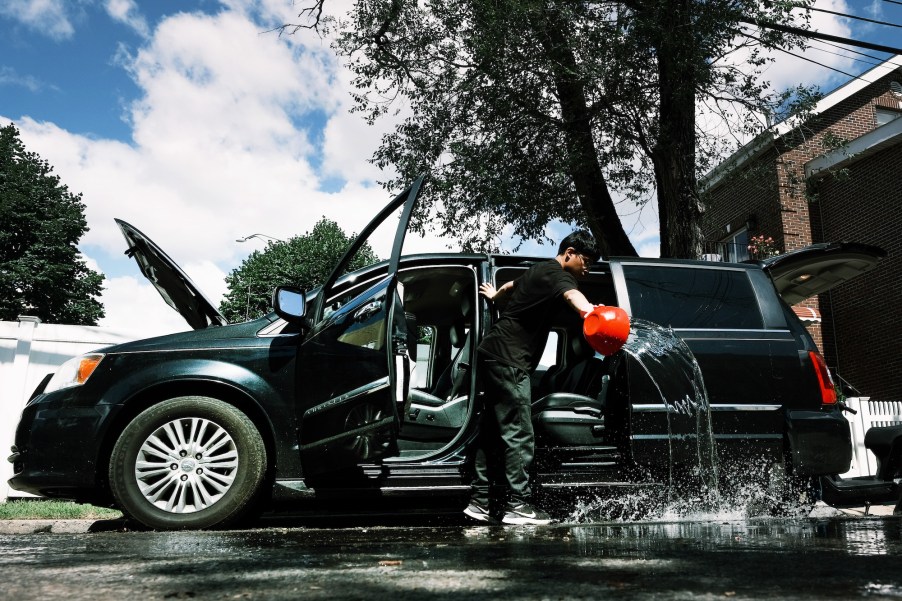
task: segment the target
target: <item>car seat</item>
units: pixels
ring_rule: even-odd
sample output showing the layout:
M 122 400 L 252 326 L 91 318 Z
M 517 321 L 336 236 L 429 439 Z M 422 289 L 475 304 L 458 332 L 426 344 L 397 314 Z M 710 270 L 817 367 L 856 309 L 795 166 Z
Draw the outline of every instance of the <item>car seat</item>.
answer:
M 580 334 L 568 331 L 568 350 L 561 365 L 543 383 L 546 393 L 532 404 L 532 417 L 537 438 L 554 445 L 571 446 L 595 445 L 604 430 L 604 404 L 609 380 L 610 358 L 600 359 Z
M 464 296 L 460 308 L 461 313 L 450 326 L 448 334 L 452 348 L 457 349 L 452 359 L 439 376 L 430 390 L 411 388 L 408 397 L 409 405 L 404 420 L 403 437 L 422 440 L 446 439 L 462 427 L 468 411 L 468 398 L 471 350 L 473 336 L 472 327 L 468 330 L 466 325 L 470 310 L 469 298 Z

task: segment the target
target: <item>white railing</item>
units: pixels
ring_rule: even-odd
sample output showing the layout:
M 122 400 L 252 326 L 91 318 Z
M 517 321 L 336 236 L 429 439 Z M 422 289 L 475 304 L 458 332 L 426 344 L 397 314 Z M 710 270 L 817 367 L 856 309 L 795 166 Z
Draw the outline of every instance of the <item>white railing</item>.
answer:
M 902 401 L 873 401 L 868 397 L 848 397 L 845 402 L 851 409 L 856 410 L 857 414 L 846 412 L 846 418 L 850 421 L 851 428 L 853 451 L 852 465 L 850 471 L 842 475 L 847 477 L 875 475 L 877 468 L 876 457 L 864 447 L 864 435 L 871 427 L 892 426 L 902 425 Z
M 705 242 L 703 248 L 702 260 L 720 262 L 740 262 L 750 258 L 747 244 L 742 244 L 722 242 Z

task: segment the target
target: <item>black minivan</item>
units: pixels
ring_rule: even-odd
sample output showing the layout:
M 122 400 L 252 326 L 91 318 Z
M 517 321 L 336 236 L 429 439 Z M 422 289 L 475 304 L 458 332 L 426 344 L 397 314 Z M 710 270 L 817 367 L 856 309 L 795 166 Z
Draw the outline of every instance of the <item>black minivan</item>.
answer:
M 481 282 L 500 284 L 517 277 L 537 258 L 478 254 L 401 255 L 410 215 L 424 180 L 419 179 L 387 205 L 357 238 L 321 288 L 305 292 L 287 287 L 274 291 L 275 313 L 248 323 L 229 324 L 162 250 L 135 228 L 118 220 L 131 254 L 168 303 L 184 316 L 194 331 L 116 345 L 72 359 L 42 383 L 23 411 L 10 460 L 14 465 L 13 488 L 42 495 L 115 506 L 152 529 L 221 527 L 270 503 L 449 495 L 465 500 L 481 402 L 473 353 L 494 319 L 491 307 L 477 294 Z M 592 303 L 622 306 L 629 315 L 670 328 L 692 351 L 704 376 L 717 454 L 743 470 L 807 478 L 845 473 L 851 461 L 851 437 L 824 360 L 789 305 L 875 266 L 884 254 L 879 248 L 831 243 L 759 262 L 744 264 L 615 257 L 595 264 L 580 287 Z M 544 357 L 534 376 L 533 418 L 537 434 L 536 485 L 539 491 L 571 491 L 655 486 L 693 461 L 692 432 L 674 432 L 673 408 L 663 402 L 646 373 L 630 357 L 597 355 L 586 345 L 578 318 L 563 311 L 555 320 Z M 400 216 L 390 259 L 348 274 L 345 268 L 378 225 L 399 212 Z

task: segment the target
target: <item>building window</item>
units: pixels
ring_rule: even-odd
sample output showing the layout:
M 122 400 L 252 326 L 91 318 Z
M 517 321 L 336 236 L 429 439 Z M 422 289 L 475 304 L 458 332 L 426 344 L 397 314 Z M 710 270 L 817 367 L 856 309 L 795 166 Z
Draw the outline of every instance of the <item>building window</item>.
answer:
M 748 245 L 750 241 L 749 236 L 748 226 L 732 233 L 722 240 L 714 242 L 706 242 L 704 246 L 704 252 L 701 258 L 703 260 L 719 262 L 742 262 L 750 258 Z
M 747 228 L 743 228 L 717 243 L 717 254 L 721 255 L 723 261 L 730 262 L 740 262 L 749 259 L 748 249 L 749 237 Z
M 902 115 L 899 111 L 878 107 L 876 109 L 876 126 L 879 127 L 889 123 Z

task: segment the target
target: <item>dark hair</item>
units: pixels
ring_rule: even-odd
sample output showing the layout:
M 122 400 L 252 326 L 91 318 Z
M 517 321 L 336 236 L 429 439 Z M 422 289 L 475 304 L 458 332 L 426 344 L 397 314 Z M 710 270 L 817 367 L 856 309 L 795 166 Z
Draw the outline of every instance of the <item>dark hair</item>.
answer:
M 593 262 L 598 260 L 601 253 L 598 251 L 595 240 L 591 233 L 585 230 L 576 230 L 563 239 L 558 250 L 558 255 L 562 254 L 570 247 L 574 248 L 577 252 L 590 258 Z

